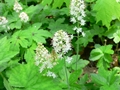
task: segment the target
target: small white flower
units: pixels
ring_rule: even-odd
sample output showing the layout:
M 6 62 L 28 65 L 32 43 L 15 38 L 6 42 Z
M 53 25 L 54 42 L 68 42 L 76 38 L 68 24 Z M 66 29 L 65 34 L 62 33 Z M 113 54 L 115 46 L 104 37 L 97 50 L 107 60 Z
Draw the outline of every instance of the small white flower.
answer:
M 20 21 L 27 22 L 29 19 L 28 15 L 24 12 L 21 12 L 19 16 L 19 18 L 22 20 Z
M 78 28 L 77 30 L 77 34 L 78 33 L 82 32 L 82 28 Z
M 16 0 L 14 5 L 13 10 L 14 10 L 18 13 L 19 12 L 23 9 L 21 5 L 19 4 L 17 0 Z
M 40 63 L 40 61 L 38 60 L 37 61 L 36 59 L 35 64 L 37 67 Z
M 74 30 L 77 30 L 78 28 L 76 26 L 72 29 Z
M 72 35 L 74 34 L 70 35 L 70 37 L 72 40 L 74 36 Z
M 85 20 L 81 20 L 81 24 L 82 26 L 85 25 Z
M 62 30 L 58 30 L 60 31 L 57 31 L 54 35 L 53 39 L 52 44 L 56 53 L 61 54 L 66 54 L 70 49 L 71 51 L 71 44 L 70 43 L 71 39 L 69 35 L 64 31 Z
M 56 74 L 50 71 L 48 71 L 47 74 L 47 76 L 55 78 L 57 77 Z
M 72 60 L 72 57 L 67 57 L 66 62 L 70 64 Z
M 83 16 L 78 16 L 78 20 L 81 21 L 83 18 Z
M 82 36 L 85 37 L 85 33 L 83 32 L 82 31 Z
M 71 19 L 71 22 L 76 23 L 76 20 L 73 16 Z

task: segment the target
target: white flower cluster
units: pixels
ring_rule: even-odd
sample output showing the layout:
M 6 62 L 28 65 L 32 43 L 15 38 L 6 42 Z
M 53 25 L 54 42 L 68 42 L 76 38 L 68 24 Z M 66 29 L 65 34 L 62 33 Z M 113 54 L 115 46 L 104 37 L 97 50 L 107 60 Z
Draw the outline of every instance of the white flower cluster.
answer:
M 84 0 L 71 0 L 70 11 L 71 16 L 72 15 L 71 19 L 71 23 L 72 21 L 74 25 L 75 23 L 79 22 L 80 25 L 83 26 L 85 25 L 85 22 L 84 17 L 86 16 L 85 11 L 85 7 Z M 77 33 L 81 33 L 79 32 L 83 33 L 82 28 L 75 27 L 74 30 L 78 31 L 77 32 Z
M 0 25 L 2 25 L 4 27 L 8 22 L 8 21 L 5 17 L 1 16 L 0 17 Z
M 70 41 L 71 43 L 71 38 L 70 37 L 65 31 L 61 30 L 58 31 L 54 34 L 53 41 L 52 40 L 53 47 L 56 53 L 60 54 L 63 55 L 61 54 L 66 54 L 70 49 L 71 51 L 71 45 Z
M 30 19 L 29 18 L 28 16 L 25 12 L 21 12 L 19 16 L 21 20 L 21 21 L 26 22 Z
M 15 1 L 15 3 L 13 9 L 14 10 L 18 13 L 19 12 L 23 9 L 22 6 L 17 2 L 19 1 Z
M 53 60 L 51 53 L 50 55 L 47 49 L 40 43 L 39 43 L 36 49 L 35 63 L 37 67 L 38 65 L 40 69 L 41 70 L 39 70 L 41 74 L 43 71 L 44 71 L 52 69 L 57 63 L 57 61 Z M 47 76 L 50 76 L 55 77 L 55 74 L 50 74 L 50 70 L 48 73 L 47 71 Z
M 8 22 L 8 21 L 5 17 L 1 16 L 0 17 L 0 26 L 6 29 L 8 29 L 5 31 L 9 30 L 10 29 L 8 25 L 7 26 Z
M 19 18 L 22 19 L 20 20 L 26 23 L 29 19 L 29 16 L 26 14 L 28 13 L 22 12 L 19 14 Z M 15 3 L 13 9 L 15 11 L 18 13 L 23 9 L 22 6 L 17 2 L 19 1 L 15 1 Z

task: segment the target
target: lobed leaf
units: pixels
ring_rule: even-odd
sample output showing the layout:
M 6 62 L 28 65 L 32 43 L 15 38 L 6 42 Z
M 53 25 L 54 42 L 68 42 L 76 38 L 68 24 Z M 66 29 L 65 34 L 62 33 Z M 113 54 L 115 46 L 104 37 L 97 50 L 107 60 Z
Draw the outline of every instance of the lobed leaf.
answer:
M 102 21 L 103 25 L 107 26 L 107 28 L 109 28 L 111 20 L 112 21 L 115 17 L 115 19 L 119 19 L 120 17 L 120 12 L 119 14 L 120 8 L 120 4 L 115 1 L 117 0 L 97 0 L 95 6 L 94 5 L 94 9 L 96 12 L 96 16 L 97 22 L 100 21 Z
M 8 80 L 9 80 L 10 85 L 15 88 L 21 90 L 62 90 L 58 87 L 60 86 L 57 86 L 57 82 L 56 84 L 52 78 L 49 78 L 41 75 L 38 70 L 37 67 L 32 63 L 30 62 L 26 64 L 21 64 L 16 67 L 14 67 L 11 71 L 10 73 L 9 71 L 10 76 Z

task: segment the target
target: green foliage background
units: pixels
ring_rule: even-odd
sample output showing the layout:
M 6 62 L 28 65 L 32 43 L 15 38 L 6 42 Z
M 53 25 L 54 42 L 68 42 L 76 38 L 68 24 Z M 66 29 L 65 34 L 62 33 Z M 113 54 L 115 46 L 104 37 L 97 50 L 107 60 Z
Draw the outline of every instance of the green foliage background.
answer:
M 86 15 L 85 19 L 86 21 L 86 25 L 82 27 L 86 35 L 84 38 L 81 34 L 77 39 L 76 37 L 76 33 L 72 28 L 76 26 L 70 22 L 70 4 L 71 0 L 18 0 L 23 7 L 23 11 L 27 13 L 29 17 L 29 22 L 25 23 L 21 22 L 19 18 L 19 14 L 13 10 L 14 0 L 0 0 L 0 16 L 4 16 L 8 19 L 8 23 L 10 30 L 5 29 L 0 26 L 0 90 L 120 90 L 120 77 L 119 73 L 120 69 L 119 66 L 116 70 L 116 66 L 112 66 L 113 61 L 114 63 L 114 58 L 112 58 L 112 55 L 117 54 L 118 58 L 117 59 L 119 65 L 119 53 L 120 31 L 120 3 L 115 0 L 85 0 L 86 6 Z M 71 42 L 73 50 L 69 52 L 66 56 L 70 56 L 74 59 L 71 63 L 66 65 L 66 67 L 63 65 L 63 61 L 59 62 L 60 64 L 53 69 L 57 74 L 59 76 L 55 79 L 43 75 L 39 73 L 39 68 L 35 66 L 34 62 L 35 56 L 35 51 L 38 43 L 40 42 L 44 44 L 47 49 L 51 52 L 52 48 L 51 44 L 52 38 L 55 32 L 61 29 L 65 31 L 69 34 L 75 36 Z M 93 67 L 97 68 L 97 73 L 84 73 L 84 69 L 87 65 L 91 65 L 93 62 Z M 64 68 L 68 68 L 67 69 L 68 76 L 70 88 L 68 88 L 66 83 L 67 79 L 64 74 L 65 74 Z M 79 51 L 80 55 L 77 56 L 76 53 L 77 49 L 76 48 L 77 45 L 79 45 Z M 81 53 L 83 52 L 85 53 L 88 52 L 84 59 Z M 84 49 L 87 48 L 92 46 L 90 52 Z M 79 68 L 76 71 L 76 62 Z M 75 61 L 78 57 L 78 62 Z

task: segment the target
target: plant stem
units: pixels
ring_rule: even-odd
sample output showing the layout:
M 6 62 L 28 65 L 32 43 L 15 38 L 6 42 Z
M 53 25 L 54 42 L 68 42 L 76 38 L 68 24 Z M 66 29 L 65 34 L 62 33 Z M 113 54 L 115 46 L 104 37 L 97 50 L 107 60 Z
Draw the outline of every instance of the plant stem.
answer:
M 64 57 L 64 61 L 65 71 L 66 81 L 67 79 L 68 90 L 70 90 L 70 88 L 68 78 L 67 70 L 65 58 Z
M 118 55 L 119 53 L 119 49 L 118 51 L 119 47 L 119 43 L 117 43 L 115 51 Z
M 77 43 L 77 52 L 76 63 L 76 71 L 77 69 L 77 65 L 79 53 L 79 43 Z M 77 35 L 77 41 L 79 37 L 79 32 Z

